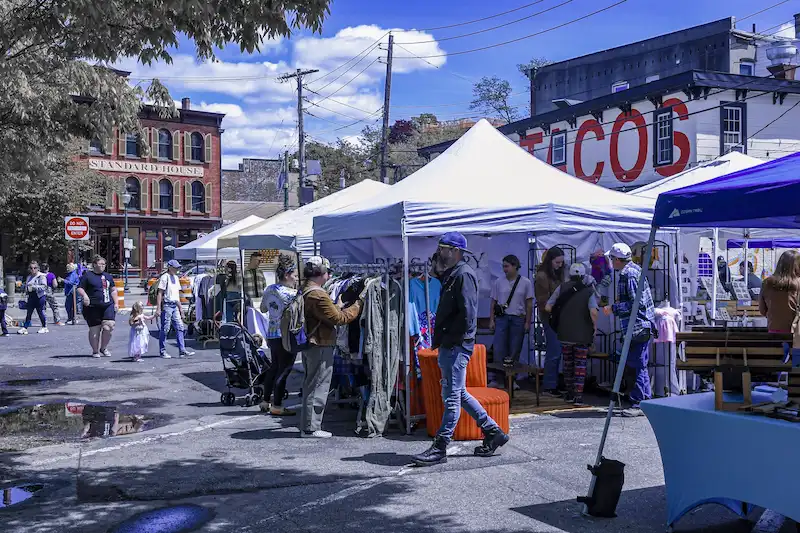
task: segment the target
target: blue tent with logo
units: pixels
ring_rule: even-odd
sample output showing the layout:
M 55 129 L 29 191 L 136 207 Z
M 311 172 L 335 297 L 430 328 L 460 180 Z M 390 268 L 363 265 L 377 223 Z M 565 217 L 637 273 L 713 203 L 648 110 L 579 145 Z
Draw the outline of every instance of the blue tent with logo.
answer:
M 767 228 L 800 229 L 800 152 L 791 155 L 703 182 L 659 194 L 655 208 L 651 230 L 640 276 L 637 292 L 630 316 L 637 316 L 657 229 L 667 227 L 743 228 Z M 630 320 L 624 339 L 622 351 L 613 388 L 614 393 L 619 393 L 622 379 L 632 339 L 635 320 Z M 615 394 L 613 394 L 595 464 L 600 465 L 615 402 Z M 668 520 L 670 526 L 682 513 L 670 508 Z M 595 482 L 594 476 L 588 495 L 593 493 Z M 732 508 L 730 501 L 716 501 Z
M 705 227 L 768 228 L 787 228 L 800 229 L 800 152 L 698 184 L 660 194 L 657 201 L 653 221 L 654 227 L 678 227 L 682 226 Z

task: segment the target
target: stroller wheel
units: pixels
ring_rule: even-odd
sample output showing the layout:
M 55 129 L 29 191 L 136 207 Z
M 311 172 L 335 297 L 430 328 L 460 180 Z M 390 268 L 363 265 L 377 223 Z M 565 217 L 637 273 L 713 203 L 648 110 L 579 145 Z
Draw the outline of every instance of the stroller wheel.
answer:
M 249 394 L 247 394 L 244 399 L 244 406 L 246 407 L 250 407 L 253 405 L 252 396 Z
M 236 399 L 234 394 L 230 392 L 226 392 L 228 393 L 222 393 L 221 396 L 220 400 L 223 405 L 230 406 L 235 404 Z

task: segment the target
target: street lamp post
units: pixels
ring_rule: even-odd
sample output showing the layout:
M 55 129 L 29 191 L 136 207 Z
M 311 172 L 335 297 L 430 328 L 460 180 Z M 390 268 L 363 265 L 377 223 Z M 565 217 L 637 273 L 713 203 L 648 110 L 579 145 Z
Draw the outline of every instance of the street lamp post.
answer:
M 132 198 L 131 194 L 127 190 L 121 194 L 121 198 L 123 203 L 124 217 L 124 228 L 123 249 L 124 271 L 124 292 L 128 292 L 128 267 L 130 251 L 127 247 L 128 237 L 128 205 Z

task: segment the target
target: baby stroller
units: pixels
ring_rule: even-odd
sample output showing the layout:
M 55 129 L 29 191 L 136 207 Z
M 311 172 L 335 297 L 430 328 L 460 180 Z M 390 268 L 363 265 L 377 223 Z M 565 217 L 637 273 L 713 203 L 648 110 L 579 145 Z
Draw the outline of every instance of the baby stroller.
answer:
M 269 369 L 270 361 L 259 353 L 260 346 L 255 344 L 251 335 L 240 324 L 232 323 L 227 323 L 220 326 L 219 335 L 220 352 L 226 377 L 227 392 L 222 393 L 220 398 L 222 405 L 234 405 L 237 398 L 235 394 L 230 391 L 231 388 L 245 389 L 249 392 L 244 396 L 244 405 L 248 407 L 260 403 L 263 396 L 262 382 L 264 373 Z

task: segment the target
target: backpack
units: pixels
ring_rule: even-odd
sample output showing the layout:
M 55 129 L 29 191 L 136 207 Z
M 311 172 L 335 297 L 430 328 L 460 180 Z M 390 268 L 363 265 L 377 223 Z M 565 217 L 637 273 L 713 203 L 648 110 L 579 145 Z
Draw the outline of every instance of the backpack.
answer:
M 581 282 L 570 286 L 565 283 L 560 286 L 562 290 L 554 305 L 550 315 L 549 324 L 553 331 L 558 332 L 561 316 L 564 306 L 576 295 L 586 287 L 581 280 Z
M 309 347 L 309 336 L 306 332 L 305 325 L 304 297 L 312 291 L 317 290 L 324 290 L 318 287 L 310 287 L 301 292 L 299 291 L 292 301 L 286 307 L 281 317 L 280 328 L 282 345 L 285 350 L 292 354 L 297 354 L 305 350 Z M 319 326 L 319 324 L 311 331 L 311 336 L 315 333 Z
M 153 306 L 157 306 L 157 298 L 158 288 L 160 281 L 161 277 L 167 272 L 165 270 L 157 277 L 155 283 L 152 284 L 148 290 L 148 294 L 147 297 L 149 305 Z

